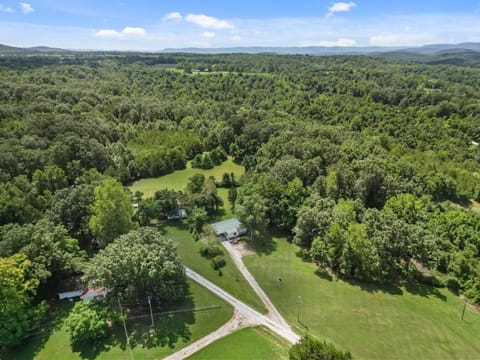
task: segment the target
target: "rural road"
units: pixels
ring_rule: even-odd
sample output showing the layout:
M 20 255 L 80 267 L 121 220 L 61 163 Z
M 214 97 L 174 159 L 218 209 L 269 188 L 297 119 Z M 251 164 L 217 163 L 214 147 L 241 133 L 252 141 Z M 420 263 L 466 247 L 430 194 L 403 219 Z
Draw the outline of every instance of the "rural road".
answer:
M 241 253 L 234 247 L 234 245 L 227 241 L 221 242 L 230 255 L 235 264 L 242 274 L 247 281 L 262 301 L 266 307 L 268 311 L 267 317 L 286 328 L 291 328 L 273 304 L 267 295 L 263 290 L 255 279 L 246 267 L 243 262 Z
M 288 325 L 286 327 L 283 323 L 279 323 L 260 313 L 222 289 L 199 274 L 188 268 L 186 268 L 186 273 L 189 278 L 208 289 L 213 293 L 226 301 L 233 306 L 236 312 L 250 325 L 259 325 L 264 326 L 276 334 L 293 344 L 298 342 L 300 340 L 300 336 L 295 333 Z

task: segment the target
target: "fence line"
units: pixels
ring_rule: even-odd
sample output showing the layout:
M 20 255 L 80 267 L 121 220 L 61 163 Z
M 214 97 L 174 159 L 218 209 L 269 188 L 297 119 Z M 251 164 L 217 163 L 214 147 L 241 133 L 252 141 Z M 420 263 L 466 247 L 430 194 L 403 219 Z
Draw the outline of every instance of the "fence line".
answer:
M 36 326 L 35 328 L 29 330 L 30 333 L 26 334 L 23 338 L 23 340 L 34 338 L 38 338 L 51 335 L 49 331 L 53 330 L 58 324 L 55 323 L 55 320 L 52 321 L 43 325 Z M 153 315 L 165 315 L 186 312 L 191 312 L 189 311 L 197 312 L 215 309 L 218 309 L 222 307 L 222 305 L 210 305 L 208 306 L 192 308 L 187 308 L 181 309 L 162 312 L 153 313 Z M 149 312 L 148 314 L 133 316 L 127 316 L 126 321 L 150 316 Z M 41 331 L 36 333 L 32 333 L 32 331 L 37 329 L 41 329 Z
M 210 305 L 208 306 L 200 307 L 188 308 L 176 310 L 161 312 L 154 312 L 153 315 L 166 315 L 185 312 L 191 312 L 189 311 L 197 312 L 209 310 L 214 309 L 218 309 L 222 307 L 221 305 Z M 144 317 L 150 317 L 150 313 L 142 315 L 130 316 L 127 317 L 127 321 L 131 319 L 136 319 Z

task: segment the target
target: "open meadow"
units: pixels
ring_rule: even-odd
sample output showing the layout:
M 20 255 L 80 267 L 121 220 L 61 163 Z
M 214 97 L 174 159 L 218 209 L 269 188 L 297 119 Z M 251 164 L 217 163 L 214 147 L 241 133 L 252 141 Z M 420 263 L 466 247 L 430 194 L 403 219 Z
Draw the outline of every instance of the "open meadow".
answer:
M 233 173 L 237 180 L 244 174 L 244 167 L 235 163 L 230 158 L 218 166 L 207 170 L 192 168 L 190 161 L 187 163 L 187 167 L 182 170 L 178 170 L 169 174 L 155 178 L 150 178 L 142 179 L 133 183 L 130 189 L 132 193 L 139 191 L 143 192 L 145 197 L 152 197 L 156 191 L 163 189 L 168 189 L 178 191 L 184 191 L 190 177 L 198 173 L 202 173 L 205 177 L 214 176 L 217 181 L 220 181 L 224 173 Z
M 300 249 L 283 238 L 274 238 L 265 248 L 257 247 L 260 251 L 256 254 L 245 257 L 244 262 L 273 302 L 289 323 L 300 333 L 308 333 L 322 339 L 327 339 L 335 343 L 340 347 L 351 351 L 355 359 L 478 359 L 480 352 L 480 315 L 467 308 L 465 315 L 465 321 L 460 320 L 464 302 L 444 289 L 438 289 L 418 284 L 405 287 L 381 287 L 336 279 L 327 274 L 318 273 L 314 264 L 302 261 L 296 254 Z M 297 312 L 300 305 L 300 322 L 297 322 Z M 277 280 L 279 276 L 284 280 L 280 284 Z

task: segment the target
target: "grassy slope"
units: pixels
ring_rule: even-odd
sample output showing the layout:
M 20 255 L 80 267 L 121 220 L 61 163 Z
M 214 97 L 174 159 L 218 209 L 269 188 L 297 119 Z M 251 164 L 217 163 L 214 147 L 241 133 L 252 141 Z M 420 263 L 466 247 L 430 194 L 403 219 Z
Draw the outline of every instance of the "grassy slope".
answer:
M 230 157 L 229 159 L 220 165 L 208 170 L 196 169 L 191 168 L 190 162 L 187 163 L 187 168 L 183 170 L 179 170 L 169 174 L 156 178 L 148 178 L 137 181 L 132 185 L 130 189 L 133 193 L 136 191 L 140 191 L 144 193 L 144 196 L 148 197 L 152 196 L 158 190 L 165 188 L 178 191 L 185 189 L 189 178 L 197 173 L 201 173 L 205 175 L 205 177 L 214 176 L 218 182 L 220 181 L 224 173 L 234 173 L 237 180 L 243 175 L 244 169 L 241 165 L 235 164 Z
M 460 319 L 463 302 L 447 291 L 424 287 L 418 287 L 413 289 L 395 288 L 379 288 L 350 283 L 315 274 L 316 267 L 312 264 L 304 262 L 294 254 L 299 249 L 283 239 L 274 239 L 270 254 L 252 255 L 244 258 L 245 263 L 286 319 L 300 331 L 305 331 L 305 327 L 297 323 L 297 297 L 302 295 L 301 320 L 310 334 L 333 341 L 342 348 L 350 350 L 356 359 L 480 359 L 480 316 L 467 310 L 464 323 Z M 282 276 L 284 284 L 278 284 L 277 276 Z
M 202 350 L 188 358 L 191 360 L 243 360 L 247 359 L 264 360 L 277 359 L 275 360 L 288 359 L 288 351 L 289 345 L 263 328 L 247 328 L 239 331 L 229 336 L 219 340 Z
M 157 359 L 168 355 L 210 333 L 228 321 L 233 314 L 233 309 L 228 304 L 197 284 L 190 282 L 190 287 L 196 308 L 204 306 L 221 305 L 221 308 L 195 312 L 180 313 L 172 315 L 160 315 L 155 317 L 156 327 L 161 335 L 149 342 L 145 341 L 144 335 L 149 328 L 150 321 L 149 317 L 127 321 L 127 327 L 132 339 L 133 353 L 135 359 Z M 73 351 L 65 327 L 61 326 L 53 332 L 49 338 L 43 343 L 39 341 L 33 341 L 27 344 L 9 357 L 13 359 L 60 359 L 64 360 L 85 358 L 94 359 L 124 359 L 129 358 L 129 353 L 124 344 L 123 329 L 119 329 L 115 333 L 115 338 L 107 339 L 101 351 L 89 345 L 82 351 Z

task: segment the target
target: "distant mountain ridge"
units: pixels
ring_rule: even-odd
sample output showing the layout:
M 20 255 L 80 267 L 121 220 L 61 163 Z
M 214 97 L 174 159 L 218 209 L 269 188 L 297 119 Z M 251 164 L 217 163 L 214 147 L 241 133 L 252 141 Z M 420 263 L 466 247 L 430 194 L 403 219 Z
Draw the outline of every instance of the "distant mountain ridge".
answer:
M 17 47 L 6 45 L 0 44 L 0 54 L 18 54 L 41 53 L 50 53 L 67 52 L 70 50 L 67 50 L 59 48 L 55 48 L 44 46 L 29 47 L 27 48 Z
M 193 47 L 187 48 L 168 48 L 158 51 L 161 53 L 186 53 L 209 54 L 241 53 L 252 54 L 273 54 L 286 55 L 290 54 L 303 55 L 343 55 L 366 54 L 392 51 L 404 49 L 404 47 L 344 47 L 336 46 L 332 47 L 318 46 L 296 47 L 268 47 L 259 46 L 255 47 L 237 47 L 215 48 L 197 48 Z
M 333 55 L 367 55 L 383 57 L 387 59 L 417 62 L 429 64 L 447 64 L 465 66 L 480 66 L 480 42 L 466 42 L 457 44 L 430 44 L 417 47 L 383 47 L 379 46 L 367 47 L 332 47 L 318 46 L 296 47 L 265 47 L 261 46 L 247 47 L 203 48 L 167 48 L 162 50 L 143 52 L 151 54 L 186 53 L 197 54 L 227 54 L 231 53 L 260 54 L 299 55 L 324 56 Z M 116 53 L 143 53 L 140 51 L 112 51 L 90 50 L 69 50 L 44 46 L 24 48 L 5 45 L 0 44 L 0 56 L 11 55 L 25 55 L 65 53 L 101 53 L 105 54 Z
M 359 46 L 347 47 L 333 46 L 335 47 L 319 46 L 295 47 L 265 47 L 261 46 L 253 47 L 239 47 L 217 48 L 197 48 L 193 47 L 185 48 L 167 48 L 158 52 L 163 53 L 196 53 L 205 54 L 236 53 L 244 53 L 257 54 L 261 53 L 284 54 L 315 55 L 346 55 L 384 53 L 398 51 L 402 51 L 423 54 L 433 54 L 441 51 L 454 50 L 463 50 L 480 51 L 480 43 L 467 42 L 456 44 L 430 44 L 417 47 L 400 46 L 396 47 L 385 47 L 381 46 L 365 47 Z

